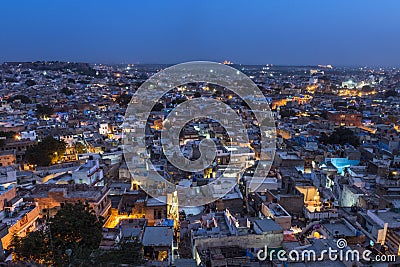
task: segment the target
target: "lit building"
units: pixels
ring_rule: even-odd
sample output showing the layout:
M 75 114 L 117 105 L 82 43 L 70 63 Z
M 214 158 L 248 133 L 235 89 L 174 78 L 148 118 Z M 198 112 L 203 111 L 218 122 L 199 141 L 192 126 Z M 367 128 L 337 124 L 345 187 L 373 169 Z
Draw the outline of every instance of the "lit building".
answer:
M 15 186 L 6 190 L 0 192 L 0 221 L 1 219 L 0 228 L 0 236 L 3 249 L 7 249 L 11 243 L 14 234 L 20 237 L 24 237 L 28 232 L 33 231 L 37 228 L 38 224 L 37 220 L 39 217 L 39 209 L 34 202 L 24 202 L 22 198 L 17 196 L 17 192 Z
M 52 216 L 57 212 L 59 208 L 67 203 L 75 204 L 79 202 L 84 203 L 88 203 L 91 208 L 93 208 L 94 212 L 99 216 L 107 217 L 111 206 L 111 202 L 108 196 L 109 189 L 106 187 L 95 187 L 84 184 L 67 185 L 59 184 L 37 184 L 33 190 L 23 198 L 35 202 L 38 204 L 42 216 L 48 215 Z
M 296 186 L 296 189 L 302 193 L 304 197 L 304 213 L 306 218 L 310 220 L 319 220 L 333 218 L 338 218 L 338 212 L 336 208 L 332 207 L 332 203 L 327 203 L 321 202 L 320 198 L 320 194 L 318 190 L 315 186 Z
M 2 151 L 4 152 L 0 152 L 0 167 L 5 166 L 13 165 L 16 164 L 16 156 L 15 151 Z

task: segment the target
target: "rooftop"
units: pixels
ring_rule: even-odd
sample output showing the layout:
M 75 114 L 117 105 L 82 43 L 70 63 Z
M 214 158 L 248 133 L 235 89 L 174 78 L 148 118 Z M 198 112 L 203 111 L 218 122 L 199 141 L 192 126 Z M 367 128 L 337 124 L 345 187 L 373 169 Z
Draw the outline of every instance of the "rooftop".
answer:
M 283 228 L 277 223 L 274 220 L 270 219 L 257 219 L 253 222 L 261 229 L 261 231 L 265 233 L 269 232 L 278 231 L 283 231 Z
M 90 201 L 96 201 L 107 193 L 108 189 L 106 187 L 98 186 L 91 186 L 84 184 L 67 185 L 65 184 L 40 184 L 35 186 L 35 187 L 32 191 L 27 197 L 32 198 L 49 198 L 51 193 L 62 193 L 64 198 L 84 198 Z
M 355 229 L 351 229 L 345 222 L 341 221 L 337 221 L 335 222 L 326 223 L 322 224 L 322 225 L 332 236 L 337 234 L 338 235 L 351 236 L 356 236 Z

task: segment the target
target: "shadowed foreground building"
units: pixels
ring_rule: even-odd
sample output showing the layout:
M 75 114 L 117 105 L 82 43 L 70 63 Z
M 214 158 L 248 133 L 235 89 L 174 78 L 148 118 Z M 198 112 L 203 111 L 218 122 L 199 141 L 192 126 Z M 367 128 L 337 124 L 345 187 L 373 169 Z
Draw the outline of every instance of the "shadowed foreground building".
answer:
M 109 189 L 106 187 L 95 187 L 84 184 L 69 185 L 59 184 L 42 184 L 37 186 L 23 198 L 37 203 L 42 216 L 49 214 L 51 216 L 55 215 L 59 208 L 68 203 L 74 204 L 79 202 L 86 203 L 95 211 L 96 215 L 106 217 L 108 216 L 108 212 L 111 206 L 111 202 L 108 196 Z
M 283 239 L 283 228 L 272 219 L 244 218 L 237 218 L 231 215 L 228 209 L 223 212 L 212 213 L 202 216 L 199 224 L 196 223 L 189 225 L 193 256 L 199 265 L 201 262 L 213 266 L 232 266 L 232 262 L 237 261 L 238 257 L 246 261 L 242 263 L 249 263 L 250 259 L 246 259 L 246 254 L 256 253 L 266 246 L 272 249 L 277 249 L 281 247 Z M 225 250 L 225 252 L 220 251 Z

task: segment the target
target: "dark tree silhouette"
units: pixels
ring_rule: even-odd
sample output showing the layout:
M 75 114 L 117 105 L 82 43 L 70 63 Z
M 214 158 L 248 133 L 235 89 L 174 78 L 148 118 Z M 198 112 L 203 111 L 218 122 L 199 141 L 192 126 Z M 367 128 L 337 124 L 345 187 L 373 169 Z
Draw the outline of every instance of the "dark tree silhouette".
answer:
M 64 154 L 66 149 L 66 143 L 63 141 L 59 141 L 50 136 L 48 136 L 36 145 L 27 149 L 25 155 L 25 159 L 28 163 L 35 164 L 39 166 L 48 166 L 55 163 L 59 161 Z
M 34 80 L 30 79 L 29 79 L 25 81 L 25 84 L 30 87 L 31 86 L 36 85 L 36 82 Z
M 343 127 L 341 127 L 336 129 L 328 136 L 327 134 L 323 133 L 321 135 L 319 139 L 320 142 L 324 144 L 332 144 L 343 145 L 348 144 L 352 145 L 356 147 L 359 146 L 359 142 L 354 133 L 350 129 Z
M 42 118 L 45 116 L 49 117 L 54 113 L 54 109 L 52 107 L 48 106 L 44 106 L 40 104 L 39 103 L 36 107 L 36 115 Z
M 54 217 L 49 219 L 46 223 L 47 227 L 41 230 L 29 233 L 27 236 L 22 238 L 14 236 L 11 246 L 17 261 L 24 263 L 38 263 L 53 266 L 66 266 L 78 259 L 88 259 L 92 251 L 98 247 L 102 238 L 102 230 L 103 220 L 96 215 L 89 205 L 79 202 L 75 204 L 65 204 L 57 213 Z M 67 254 L 68 249 L 72 254 Z

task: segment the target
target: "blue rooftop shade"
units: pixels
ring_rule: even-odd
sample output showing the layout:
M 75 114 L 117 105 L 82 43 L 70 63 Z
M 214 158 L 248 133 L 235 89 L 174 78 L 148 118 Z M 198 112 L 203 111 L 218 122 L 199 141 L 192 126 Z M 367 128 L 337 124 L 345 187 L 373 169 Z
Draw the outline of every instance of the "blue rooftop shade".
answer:
M 339 174 L 343 175 L 344 173 L 344 169 L 348 167 L 355 166 L 359 165 L 360 161 L 358 160 L 350 160 L 347 158 L 326 158 L 325 163 L 331 162 L 331 164 L 337 168 Z

